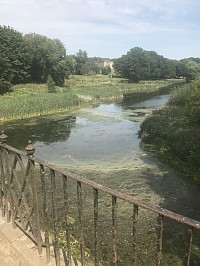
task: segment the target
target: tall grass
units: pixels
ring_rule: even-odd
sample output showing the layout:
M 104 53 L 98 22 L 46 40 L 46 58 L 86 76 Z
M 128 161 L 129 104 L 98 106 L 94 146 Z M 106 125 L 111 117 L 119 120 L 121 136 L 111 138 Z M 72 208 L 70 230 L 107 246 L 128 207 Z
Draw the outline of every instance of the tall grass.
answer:
M 102 102 L 109 102 L 122 99 L 124 94 L 129 93 L 146 93 L 158 90 L 161 88 L 176 82 L 181 82 L 176 80 L 154 81 L 143 82 L 138 84 L 129 84 L 126 80 L 117 78 L 111 78 L 107 76 L 98 75 L 94 77 L 76 76 L 72 76 L 71 79 L 66 81 L 65 87 L 61 88 L 57 87 L 56 90 L 57 93 L 47 93 L 47 84 L 25 84 L 13 86 L 12 91 L 6 95 L 0 96 L 0 121 L 12 120 L 17 119 L 21 119 L 49 114 L 65 111 L 70 111 L 93 103 Z M 69 82 L 73 82 L 74 85 L 69 87 Z
M 50 114 L 63 111 L 70 111 L 74 109 L 78 108 L 83 105 L 83 100 L 79 98 L 71 92 L 66 93 L 57 93 L 53 94 L 47 93 L 43 93 L 35 95 L 24 95 L 13 98 L 9 97 L 5 98 L 0 98 L 0 121 L 16 119 L 22 119 L 30 117 L 39 116 L 46 114 Z
M 120 82 L 116 83 L 116 82 L 112 83 L 112 79 L 111 78 L 111 82 L 106 84 L 103 86 L 90 86 L 92 85 L 85 87 L 77 87 L 72 89 L 75 94 L 87 98 L 87 97 L 92 99 L 95 101 L 111 101 L 117 99 L 122 99 L 124 94 L 129 93 L 148 93 L 159 90 L 161 88 L 181 81 L 174 80 L 152 81 L 150 81 L 141 83 L 137 83 L 131 84 L 123 82 L 121 84 Z

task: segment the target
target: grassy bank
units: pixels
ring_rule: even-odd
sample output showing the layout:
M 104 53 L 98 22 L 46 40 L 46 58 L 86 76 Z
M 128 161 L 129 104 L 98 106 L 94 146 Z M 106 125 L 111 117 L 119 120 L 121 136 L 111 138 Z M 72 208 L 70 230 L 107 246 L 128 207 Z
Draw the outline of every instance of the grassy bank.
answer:
M 143 122 L 141 126 L 140 136 L 142 137 L 142 143 L 147 146 L 163 159 L 171 164 L 176 166 L 195 179 L 200 183 L 200 109 L 200 78 L 191 84 L 180 88 L 173 95 L 166 106 L 159 110 L 155 110 L 152 115 Z
M 47 84 L 26 84 L 13 86 L 11 92 L 0 97 L 0 121 L 2 122 L 10 120 L 21 119 L 66 111 L 70 111 L 87 105 L 123 99 L 123 94 L 132 92 L 143 93 L 159 90 L 161 88 L 181 81 L 173 80 L 156 81 L 150 82 L 151 81 L 134 84 L 128 84 L 127 80 L 116 78 L 111 78 L 107 76 L 98 75 L 93 77 L 81 76 L 73 76 L 68 80 L 67 80 L 64 88 L 56 87 L 56 93 L 48 93 Z

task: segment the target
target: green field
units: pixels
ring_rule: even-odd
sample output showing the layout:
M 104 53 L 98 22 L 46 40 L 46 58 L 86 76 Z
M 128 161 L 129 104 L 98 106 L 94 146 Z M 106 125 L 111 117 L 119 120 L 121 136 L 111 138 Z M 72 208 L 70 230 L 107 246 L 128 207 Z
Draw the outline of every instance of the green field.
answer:
M 61 112 L 70 111 L 82 107 L 100 102 L 110 102 L 122 99 L 124 94 L 132 92 L 139 93 L 146 93 L 158 90 L 161 88 L 177 82 L 183 82 L 180 80 L 146 81 L 129 84 L 127 80 L 118 78 L 112 78 L 108 76 L 99 75 L 93 76 L 75 76 L 75 75 L 66 80 L 64 87 L 56 87 L 56 93 L 49 93 L 46 84 L 28 84 L 16 85 L 12 87 L 12 91 L 4 95 L 0 96 L 0 121 L 2 122 L 10 120 L 22 119 Z

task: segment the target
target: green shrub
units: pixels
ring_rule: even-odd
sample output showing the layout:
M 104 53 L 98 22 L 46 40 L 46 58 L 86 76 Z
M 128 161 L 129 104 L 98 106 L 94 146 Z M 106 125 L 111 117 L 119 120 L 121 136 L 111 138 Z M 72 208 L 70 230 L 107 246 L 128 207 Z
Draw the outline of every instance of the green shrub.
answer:
M 11 83 L 8 81 L 6 81 L 2 79 L 0 79 L 0 94 L 2 95 L 10 91 L 11 89 Z
M 142 124 L 139 134 L 142 139 L 142 142 L 149 145 L 153 145 L 159 155 L 170 160 L 173 165 L 178 165 L 199 178 L 200 170 L 200 94 L 200 80 L 197 80 L 189 86 L 183 87 L 179 89 L 173 94 L 168 103 L 164 108 L 154 111 L 151 116 L 146 119 Z
M 54 81 L 50 75 L 49 75 L 47 80 L 47 84 L 48 92 L 51 93 L 55 93 L 56 91 L 56 86 Z

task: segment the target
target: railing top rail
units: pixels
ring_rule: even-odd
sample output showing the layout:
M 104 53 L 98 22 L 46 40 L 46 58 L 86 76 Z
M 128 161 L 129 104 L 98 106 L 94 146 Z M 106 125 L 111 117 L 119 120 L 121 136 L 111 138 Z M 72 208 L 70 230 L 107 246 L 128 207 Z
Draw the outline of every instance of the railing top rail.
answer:
M 29 159 L 52 170 L 53 170 L 60 174 L 71 178 L 84 184 L 89 186 L 94 189 L 96 189 L 105 193 L 109 194 L 114 197 L 118 198 L 130 203 L 138 206 L 142 208 L 158 214 L 164 217 L 169 218 L 182 223 L 190 226 L 194 228 L 200 229 L 200 222 L 168 210 L 163 208 L 156 207 L 142 202 L 135 197 L 109 188 L 99 184 L 93 181 L 89 180 L 71 172 L 67 169 L 64 169 L 57 166 L 49 163 L 41 159 L 34 156 L 28 156 Z M 2 147 L 16 154 L 20 155 L 27 158 L 27 154 L 24 152 L 6 144 L 0 143 L 0 147 Z

